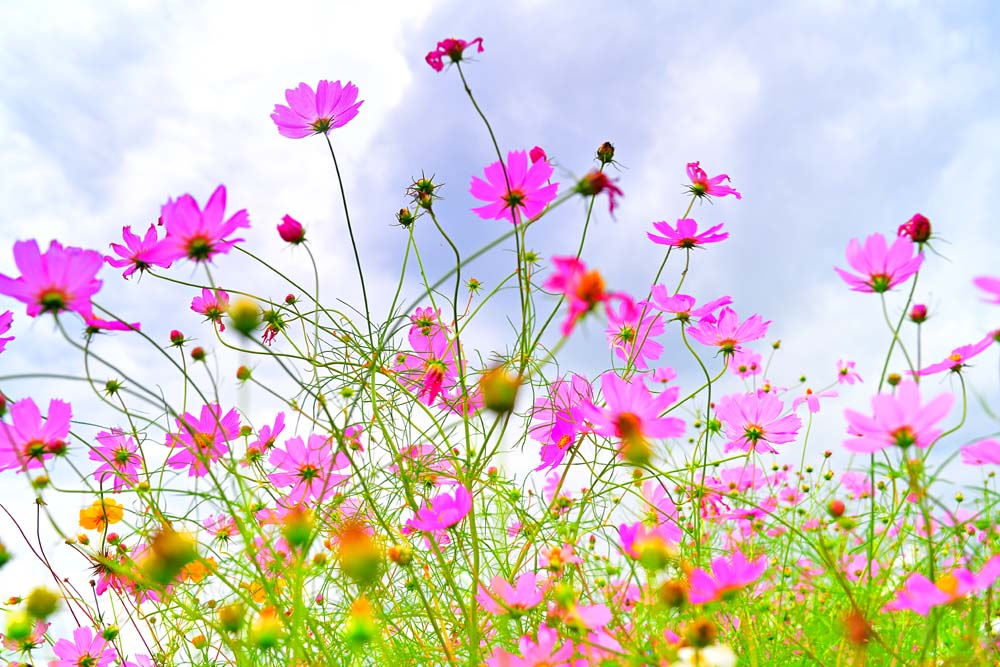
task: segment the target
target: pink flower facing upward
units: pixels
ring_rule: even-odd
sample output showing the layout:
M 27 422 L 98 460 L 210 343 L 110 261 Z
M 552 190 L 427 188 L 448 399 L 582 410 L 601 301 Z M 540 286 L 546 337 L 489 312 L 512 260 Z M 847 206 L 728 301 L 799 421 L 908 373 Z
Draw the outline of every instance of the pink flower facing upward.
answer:
M 525 217 L 530 219 L 540 214 L 557 195 L 558 183 L 545 184 L 552 177 L 553 169 L 547 161 L 540 160 L 530 165 L 526 151 L 509 151 L 506 168 L 499 160 L 484 168 L 485 180 L 473 176 L 469 192 L 476 198 L 489 204 L 472 209 L 482 219 L 506 220 L 518 225 Z
M 345 482 L 350 478 L 350 474 L 336 474 L 332 471 L 341 470 L 350 467 L 350 462 L 344 452 L 338 452 L 335 456 L 330 437 L 315 434 L 310 436 L 307 445 L 300 436 L 285 441 L 285 449 L 273 449 L 270 454 L 270 463 L 280 471 L 269 475 L 269 479 L 278 487 L 294 486 L 288 496 L 293 504 L 305 504 L 311 501 L 319 503 L 326 499 L 333 491 L 336 486 Z
M 581 407 L 583 414 L 592 422 L 595 433 L 604 437 L 618 439 L 621 443 L 621 454 L 630 461 L 647 461 L 653 452 L 647 438 L 674 438 L 683 435 L 685 428 L 684 421 L 678 418 L 659 416 L 678 398 L 680 387 L 669 387 L 654 397 L 641 379 L 635 378 L 631 381 L 624 380 L 613 372 L 606 372 L 601 377 L 601 388 L 607 407 L 600 408 L 593 404 Z
M 895 446 L 905 449 L 912 445 L 921 448 L 926 448 L 938 438 L 943 432 L 935 426 L 949 414 L 955 397 L 948 393 L 941 394 L 925 404 L 921 404 L 919 385 L 909 380 L 898 385 L 895 394 L 878 394 L 871 399 L 873 416 L 867 416 L 850 409 L 844 411 L 849 426 L 847 431 L 853 436 L 844 441 L 844 446 L 849 452 L 868 453 Z
M 687 175 L 692 184 L 688 188 L 691 193 L 697 197 L 723 196 L 732 195 L 737 199 L 741 199 L 741 194 L 731 187 L 722 183 L 730 181 L 730 177 L 724 173 L 713 177 L 708 177 L 706 172 L 700 166 L 700 162 L 687 163 Z
M 579 375 L 573 375 L 570 379 L 562 378 L 555 380 L 550 386 L 549 394 L 536 399 L 533 408 L 533 420 L 529 429 L 530 436 L 542 445 L 540 453 L 541 463 L 535 470 L 554 469 L 560 465 L 570 447 L 575 444 L 579 434 L 585 431 L 584 419 L 581 413 L 582 406 L 589 404 L 594 400 L 591 386 L 587 379 Z
M 970 359 L 980 354 L 988 348 L 995 342 L 992 334 L 989 334 L 980 341 L 976 343 L 955 348 L 947 358 L 940 362 L 928 366 L 915 373 L 920 376 L 926 376 L 946 371 L 959 372 L 968 365 L 965 363 Z
M 406 522 L 406 527 L 413 531 L 419 531 L 434 533 L 448 529 L 458 524 L 468 515 L 472 507 L 472 498 L 466 486 L 459 485 L 453 494 L 443 493 L 435 496 L 417 510 L 416 515 Z
M 986 464 L 1000 465 L 1000 441 L 992 439 L 985 439 L 976 443 L 963 447 L 961 451 L 962 462 L 968 465 L 974 465 L 978 466 Z
M 205 316 L 206 320 L 214 322 L 218 325 L 220 333 L 225 330 L 225 326 L 222 320 L 223 316 L 228 312 L 230 300 L 229 294 L 220 288 L 214 290 L 207 288 L 202 288 L 202 296 L 193 298 L 191 305 L 191 310 Z
M 480 583 L 479 591 L 476 597 L 483 609 L 495 615 L 509 614 L 517 616 L 541 603 L 544 593 L 538 587 L 535 573 L 527 572 L 518 577 L 514 587 L 502 577 L 496 576 L 491 581 L 489 590 Z
M 724 423 L 726 436 L 730 439 L 725 446 L 725 452 L 736 450 L 749 452 L 778 453 L 771 445 L 793 442 L 803 423 L 795 414 L 781 415 L 785 404 L 773 393 L 753 392 L 746 394 L 725 396 L 720 399 L 716 408 L 716 417 Z
M 986 293 L 984 300 L 993 304 L 1000 305 L 1000 278 L 985 276 L 981 276 L 974 279 L 974 284 L 980 289 Z
M 464 51 L 474 45 L 477 45 L 477 52 L 481 54 L 484 50 L 482 37 L 478 37 L 468 42 L 462 39 L 454 38 L 449 38 L 438 42 L 436 49 L 427 53 L 425 60 L 435 71 L 439 72 L 444 69 L 443 57 L 448 57 L 452 63 L 457 63 L 464 60 Z
M 88 627 L 81 627 L 74 630 L 73 635 L 73 640 L 61 639 L 53 645 L 52 650 L 58 659 L 50 662 L 50 667 L 107 667 L 119 658 L 117 652 L 108 641 Z
M 711 574 L 699 568 L 694 568 L 688 576 L 689 588 L 688 599 L 693 604 L 700 604 L 727 599 L 736 592 L 759 579 L 767 568 L 767 558 L 763 556 L 754 561 L 748 561 L 742 552 L 736 550 L 728 560 L 724 557 L 715 558 L 711 564 Z
M 856 382 L 860 383 L 863 382 L 861 377 L 854 369 L 856 365 L 854 361 L 850 361 L 838 360 L 837 364 L 838 368 L 838 373 L 837 378 L 838 384 L 847 384 L 852 385 Z
M 500 648 L 495 649 L 491 657 L 486 660 L 487 667 L 574 667 L 576 661 L 572 660 L 576 651 L 572 642 L 565 642 L 558 646 L 559 638 L 558 630 L 542 625 L 537 629 L 537 643 L 531 640 L 530 634 L 522 636 L 519 641 L 519 655 L 511 653 Z
M 186 194 L 175 200 L 171 199 L 161 208 L 161 215 L 167 235 L 161 242 L 163 252 L 162 259 L 168 261 L 186 258 L 196 262 L 210 262 L 215 255 L 226 253 L 244 238 L 227 238 L 240 228 L 249 228 L 250 224 L 246 210 L 242 209 L 224 221 L 226 201 L 226 187 L 220 184 L 202 210 L 191 194 Z
M 561 326 L 562 336 L 568 336 L 579 319 L 596 308 L 598 304 L 607 302 L 611 295 L 605 291 L 604 279 L 596 269 L 588 271 L 585 264 L 574 257 L 552 257 L 554 272 L 544 283 L 543 288 L 560 294 L 569 302 L 567 315 Z
M 15 264 L 22 275 L 15 279 L 0 273 L 0 293 L 27 304 L 26 313 L 33 318 L 43 313 L 77 312 L 86 319 L 93 317 L 91 299 L 99 290 L 102 284 L 96 277 L 104 261 L 99 252 L 73 247 L 64 247 L 58 242 L 53 240 L 44 255 L 35 240 L 15 242 L 13 250 Z
M 682 294 L 671 295 L 665 284 L 660 284 L 652 286 L 650 302 L 646 302 L 662 311 L 674 314 L 675 320 L 686 323 L 693 319 L 714 318 L 714 312 L 719 308 L 730 305 L 732 301 L 731 297 L 725 296 L 705 304 L 698 308 L 694 308 L 696 302 L 694 297 Z
M 845 270 L 835 267 L 836 271 L 852 290 L 869 293 L 883 293 L 908 279 L 920 269 L 924 258 L 921 253 L 914 254 L 917 247 L 907 236 L 897 238 L 889 248 L 883 234 L 873 234 L 866 239 L 863 247 L 857 239 L 852 239 L 849 243 L 846 254 L 849 265 L 860 275 L 852 274 Z
M 664 325 L 659 314 L 643 317 L 647 307 L 640 307 L 629 298 L 622 298 L 617 310 L 612 307 L 608 309 L 608 326 L 606 333 L 609 344 L 618 357 L 635 368 L 640 370 L 648 368 L 647 358 L 651 362 L 660 359 L 664 346 L 652 339 L 664 333 Z
M 89 459 L 102 464 L 94 473 L 94 477 L 101 485 L 110 479 L 114 482 L 114 491 L 118 492 L 124 486 L 132 486 L 137 483 L 141 460 L 136 445 L 132 437 L 125 435 L 122 429 L 114 428 L 110 431 L 102 431 L 97 434 L 96 439 L 100 445 L 89 450 Z
M 692 219 L 679 219 L 676 224 L 676 228 L 665 221 L 654 222 L 653 226 L 660 234 L 648 232 L 647 237 L 656 244 L 665 245 L 686 249 L 698 248 L 706 244 L 720 242 L 728 238 L 729 234 L 725 232 L 718 233 L 722 229 L 723 224 L 716 225 L 698 234 L 697 222 Z
M 940 577 L 934 583 L 920 573 L 912 573 L 907 579 L 895 598 L 883 607 L 883 611 L 893 611 L 910 610 L 927 617 L 931 608 L 956 602 L 966 596 L 989 588 L 1000 574 L 1000 555 L 996 555 L 986 562 L 978 574 L 962 567 L 956 568 Z
M 216 462 L 229 451 L 228 442 L 238 439 L 240 430 L 239 415 L 233 408 L 223 416 L 219 404 L 203 405 L 199 419 L 189 412 L 175 420 L 179 433 L 168 433 L 166 445 L 174 448 L 181 447 L 181 450 L 168 459 L 167 464 L 174 469 L 189 468 L 189 476 L 200 477 L 207 475 L 210 464 Z
M 723 354 L 731 354 L 740 349 L 743 343 L 759 339 L 766 335 L 770 321 L 764 321 L 761 316 L 756 314 L 751 316 L 741 323 L 736 312 L 727 306 L 722 309 L 717 320 L 703 319 L 696 325 L 687 328 L 687 334 L 704 345 L 718 347 Z
M 13 314 L 11 311 L 0 313 L 0 354 L 5 350 L 7 343 L 15 339 L 14 337 L 3 337 L 2 334 L 7 333 L 11 328 L 13 320 Z
M 125 245 L 111 243 L 110 247 L 121 259 L 117 259 L 111 256 L 105 256 L 105 261 L 113 267 L 126 269 L 123 273 L 123 278 L 127 279 L 137 271 L 141 273 L 155 266 L 163 268 L 169 268 L 173 262 L 167 255 L 167 248 L 161 244 L 158 235 L 157 225 L 151 224 L 144 237 L 140 237 L 132 232 L 131 226 L 123 227 L 122 234 Z
M 288 106 L 276 104 L 271 118 L 282 136 L 298 139 L 317 134 L 327 135 L 329 131 L 343 126 L 356 116 L 363 101 L 358 101 L 358 88 L 350 82 L 343 86 L 340 81 L 320 80 L 314 92 L 311 86 L 303 82 L 296 88 L 286 90 L 285 95 Z
M 0 421 L 0 471 L 13 470 L 25 471 L 41 467 L 44 461 L 66 450 L 66 440 L 70 431 L 71 407 L 69 403 L 54 399 L 50 401 L 47 415 L 44 421 L 38 408 L 31 398 L 26 398 L 11 404 L 9 408 L 11 423 Z

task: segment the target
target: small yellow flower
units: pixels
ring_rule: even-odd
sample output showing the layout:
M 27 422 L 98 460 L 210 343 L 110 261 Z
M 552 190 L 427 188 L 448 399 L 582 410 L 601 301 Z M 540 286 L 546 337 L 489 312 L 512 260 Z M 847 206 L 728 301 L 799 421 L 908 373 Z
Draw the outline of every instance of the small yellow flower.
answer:
M 102 532 L 109 525 L 114 524 L 122 520 L 124 515 L 124 508 L 116 501 L 109 498 L 97 499 L 90 507 L 80 510 L 79 517 L 79 524 L 82 528 Z

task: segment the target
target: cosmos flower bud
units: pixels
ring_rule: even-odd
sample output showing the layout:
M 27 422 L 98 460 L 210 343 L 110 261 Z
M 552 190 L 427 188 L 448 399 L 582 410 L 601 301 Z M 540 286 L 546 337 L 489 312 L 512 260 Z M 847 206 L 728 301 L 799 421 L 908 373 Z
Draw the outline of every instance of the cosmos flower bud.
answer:
M 288 243 L 295 245 L 302 243 L 305 239 L 305 232 L 303 226 L 296 220 L 287 214 L 282 218 L 283 222 L 277 226 L 278 233 L 282 240 Z
M 607 164 L 613 161 L 615 153 L 615 149 L 611 142 L 606 141 L 597 148 L 596 157 L 602 164 Z
M 898 236 L 908 236 L 913 242 L 921 244 L 929 241 L 932 233 L 930 220 L 922 215 L 917 213 L 909 220 L 898 228 Z
M 391 561 L 401 566 L 407 566 L 412 562 L 413 550 L 409 544 L 401 543 L 401 544 L 390 546 L 388 550 L 388 556 Z
M 283 634 L 283 626 L 273 609 L 268 609 L 261 613 L 250 629 L 250 641 L 257 647 L 263 649 L 269 649 L 275 647 Z
M 687 588 L 684 582 L 680 580 L 668 580 L 662 584 L 658 590 L 658 599 L 665 605 L 672 608 L 678 608 L 683 606 L 687 600 Z
M 927 306 L 923 304 L 914 304 L 911 309 L 909 315 L 909 319 L 916 324 L 920 324 L 927 319 L 928 311 Z
M 246 614 L 246 607 L 240 602 L 236 602 L 222 607 L 217 612 L 220 624 L 226 632 L 238 632 L 243 625 Z
M 896 373 L 890 373 L 886 378 L 886 382 L 891 386 L 895 387 L 901 382 L 902 378 L 900 374 Z
M 184 341 L 184 334 L 178 330 L 172 330 L 169 335 L 169 339 L 171 343 L 178 346 L 182 345 Z
M 59 595 L 43 587 L 38 587 L 31 591 L 26 599 L 26 609 L 29 614 L 38 619 L 44 619 L 54 613 L 58 607 L 61 599 Z
M 30 636 L 35 622 L 33 618 L 24 609 L 8 613 L 5 632 L 6 638 L 12 641 L 17 642 L 25 639 Z
M 834 518 L 839 518 L 845 513 L 845 504 L 840 499 L 835 499 L 830 501 L 827 508 L 829 515 Z
M 706 618 L 699 618 L 688 624 L 685 630 L 685 637 L 692 646 L 699 648 L 703 648 L 711 645 L 715 643 L 718 636 L 718 632 L 714 623 L 710 620 Z
M 872 631 L 871 624 L 859 609 L 855 609 L 848 613 L 844 620 L 844 633 L 849 642 L 856 645 L 862 645 L 868 643 L 871 637 Z
M 404 207 L 400 209 L 396 215 L 397 223 L 404 228 L 408 228 L 415 222 L 415 216 L 408 210 L 410 209 Z
M 192 349 L 190 353 L 191 358 L 195 361 L 204 361 L 206 354 L 202 347 L 199 346 Z
M 114 625 L 109 625 L 102 630 L 101 635 L 102 638 L 109 642 L 115 640 L 119 634 L 119 630 L 118 626 Z
M 158 584 L 165 585 L 171 582 L 183 569 L 187 565 L 198 557 L 197 545 L 193 537 L 186 533 L 178 532 L 171 527 L 166 526 L 151 539 L 149 555 L 142 562 L 144 574 Z
M 540 147 L 536 145 L 529 152 L 529 157 L 532 164 L 533 164 L 541 160 L 547 160 L 547 155 L 545 151 Z
M 238 367 L 236 374 L 237 379 L 242 382 L 250 379 L 252 374 L 250 369 L 246 365 L 242 365 Z
M 239 297 L 233 301 L 229 308 L 229 315 L 232 321 L 233 328 L 245 335 L 248 335 L 254 331 L 260 323 L 260 309 L 255 301 L 247 297 Z
M 286 514 L 282 528 L 282 533 L 290 545 L 294 547 L 300 547 L 308 543 L 312 535 L 313 529 L 313 517 L 310 511 L 297 508 Z
M 480 390 L 483 397 L 485 407 L 495 412 L 503 414 L 513 410 L 517 394 L 521 384 L 521 378 L 509 373 L 504 366 L 498 366 L 485 372 L 481 377 L 479 381 Z

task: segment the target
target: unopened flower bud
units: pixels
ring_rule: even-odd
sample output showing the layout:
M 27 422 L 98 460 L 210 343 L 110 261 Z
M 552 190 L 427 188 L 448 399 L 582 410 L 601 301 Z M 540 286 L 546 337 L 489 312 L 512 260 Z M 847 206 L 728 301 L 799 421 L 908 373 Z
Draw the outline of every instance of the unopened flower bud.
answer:
M 611 142 L 606 141 L 597 148 L 596 155 L 597 159 L 603 164 L 607 164 L 613 161 L 615 153 L 615 148 Z
M 830 501 L 827 508 L 829 514 L 834 518 L 839 518 L 845 513 L 845 504 L 840 499 L 835 499 Z
M 290 305 L 295 304 L 297 300 L 294 294 L 287 294 L 285 298 L 285 304 Z
M 408 228 L 415 222 L 415 216 L 408 210 L 410 209 L 404 207 L 400 209 L 396 215 L 397 223 L 404 228 Z
M 247 297 L 238 297 L 233 301 L 228 310 L 228 313 L 231 319 L 233 328 L 245 335 L 250 335 L 257 327 L 260 323 L 260 309 L 255 301 Z
M 916 243 L 922 244 L 928 242 L 931 236 L 932 231 L 929 219 L 918 213 L 909 220 L 898 228 L 898 236 L 907 236 Z
M 6 620 L 5 637 L 11 641 L 18 642 L 29 637 L 34 627 L 35 620 L 25 610 L 17 610 L 9 613 Z
M 169 335 L 169 339 L 171 343 L 178 346 L 182 345 L 184 341 L 184 334 L 178 330 L 172 330 Z
M 243 382 L 251 378 L 251 371 L 246 365 L 242 365 L 237 368 L 236 376 L 239 381 Z
M 282 240 L 288 243 L 297 245 L 303 242 L 305 238 L 305 234 L 303 226 L 296 220 L 287 214 L 282 218 L 283 222 L 277 226 L 278 233 Z
M 891 386 L 895 387 L 900 383 L 902 379 L 900 374 L 896 373 L 890 373 L 886 378 L 886 382 Z
M 486 408 L 498 413 L 503 414 L 513 410 L 517 394 L 521 384 L 520 378 L 508 372 L 504 366 L 499 366 L 484 372 L 479 381 L 479 386 Z
M 532 164 L 533 164 L 539 161 L 543 161 L 547 160 L 547 155 L 545 151 L 540 147 L 536 145 L 529 152 L 529 157 Z
M 253 624 L 250 630 L 250 639 L 253 645 L 261 649 L 269 649 L 275 647 L 283 634 L 283 626 L 272 609 L 266 613 L 262 613 Z
M 927 306 L 923 304 L 914 304 L 909 313 L 909 319 L 916 324 L 920 324 L 927 319 L 928 311 Z
M 692 646 L 699 648 L 703 648 L 711 645 L 715 643 L 718 636 L 718 632 L 716 626 L 711 620 L 704 618 L 699 618 L 689 624 L 685 630 L 685 637 Z
M 199 346 L 192 349 L 190 353 L 191 358 L 195 361 L 203 361 L 206 357 L 206 353 L 202 347 Z
M 31 591 L 26 599 L 26 609 L 29 614 L 38 619 L 44 619 L 51 615 L 58 607 L 61 599 L 59 595 L 43 587 L 38 587 Z

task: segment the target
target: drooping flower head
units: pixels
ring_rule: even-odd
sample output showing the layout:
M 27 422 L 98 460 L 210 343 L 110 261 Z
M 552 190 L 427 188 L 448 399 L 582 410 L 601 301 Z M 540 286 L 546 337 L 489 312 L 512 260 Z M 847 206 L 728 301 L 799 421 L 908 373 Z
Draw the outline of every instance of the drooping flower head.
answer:
M 686 249 L 690 249 L 700 247 L 705 244 L 721 242 L 729 237 L 728 232 L 720 232 L 723 226 L 721 223 L 699 233 L 697 222 L 689 217 L 677 221 L 676 228 L 665 221 L 654 222 L 653 226 L 660 234 L 648 232 L 647 237 L 656 244 L 665 245 Z
M 120 257 L 105 256 L 105 261 L 113 267 L 126 269 L 123 273 L 123 278 L 127 279 L 137 271 L 141 273 L 155 266 L 168 269 L 172 264 L 172 260 L 168 255 L 167 247 L 162 245 L 158 236 L 157 225 L 151 224 L 145 235 L 141 237 L 133 233 L 130 226 L 123 227 L 122 234 L 125 245 L 111 242 L 110 247 Z
M 240 427 L 238 413 L 233 408 L 223 416 L 219 404 L 205 404 L 201 410 L 200 417 L 187 413 L 176 419 L 178 433 L 167 433 L 167 446 L 181 449 L 167 460 L 167 465 L 176 469 L 189 468 L 189 476 L 200 477 L 207 475 L 210 464 L 217 461 L 229 451 L 228 443 L 239 437 Z
M 851 452 L 868 453 L 895 446 L 905 449 L 911 446 L 926 448 L 943 433 L 937 426 L 949 413 L 955 398 L 951 393 L 940 394 L 926 404 L 922 404 L 919 385 L 911 381 L 899 383 L 895 394 L 878 394 L 872 398 L 872 417 L 850 409 L 844 411 L 849 425 L 848 432 L 853 436 L 844 441 L 844 448 Z
M 13 336 L 5 337 L 2 335 L 8 332 L 12 326 L 13 318 L 13 313 L 10 311 L 6 311 L 0 314 L 0 353 L 4 352 L 7 343 L 15 339 Z
M 350 462 L 344 452 L 334 453 L 331 438 L 314 434 L 309 437 L 307 444 L 300 436 L 286 440 L 284 449 L 278 448 L 271 450 L 269 462 L 280 471 L 269 475 L 271 482 L 278 487 L 294 486 L 288 497 L 293 504 L 319 503 L 326 499 L 334 490 L 336 486 L 348 480 L 350 475 L 333 472 L 350 467 Z
M 99 252 L 73 247 L 64 247 L 54 239 L 43 255 L 36 240 L 15 242 L 13 250 L 15 263 L 22 275 L 15 279 L 0 273 L 0 293 L 11 297 L 27 305 L 26 311 L 29 316 L 35 317 L 42 313 L 76 312 L 85 318 L 93 316 L 91 299 L 103 283 L 95 277 L 105 261 Z
M 687 175 L 692 184 L 688 188 L 691 193 L 697 197 L 723 196 L 732 195 L 737 199 L 741 199 L 741 194 L 731 187 L 722 183 L 730 181 L 728 174 L 720 174 L 710 178 L 700 166 L 700 162 L 687 163 Z
M 916 375 L 923 376 L 931 375 L 945 371 L 960 372 L 967 366 L 967 361 L 983 352 L 995 342 L 992 334 L 988 334 L 979 342 L 955 348 L 947 358 L 917 371 Z
M 206 320 L 214 322 L 218 325 L 220 332 L 225 330 L 225 326 L 222 319 L 229 309 L 230 298 L 228 293 L 220 288 L 213 289 L 203 288 L 201 296 L 193 298 L 190 309 L 205 316 Z
M 164 262 L 186 258 L 196 262 L 210 262 L 215 255 L 227 253 L 235 244 L 245 239 L 239 238 L 227 238 L 239 228 L 247 228 L 251 225 L 245 208 L 232 215 L 228 220 L 224 220 L 226 201 L 226 187 L 219 184 L 202 210 L 190 194 L 183 195 L 176 200 L 172 199 L 162 206 L 161 215 L 167 235 L 161 242 Z
M 981 276 L 974 279 L 974 283 L 977 287 L 985 292 L 984 300 L 990 303 L 1000 305 L 1000 278 L 985 276 Z
M 483 219 L 507 220 L 517 225 L 526 218 L 530 219 L 541 213 L 557 195 L 558 183 L 547 183 L 554 170 L 546 160 L 539 160 L 529 166 L 527 151 L 509 151 L 506 166 L 498 160 L 484 169 L 485 180 L 472 176 L 470 192 L 475 198 L 489 203 L 472 210 Z
M 456 63 L 464 61 L 464 51 L 475 44 L 477 47 L 477 52 L 481 54 L 484 50 L 482 37 L 478 37 L 468 42 L 462 39 L 454 38 L 449 38 L 438 42 L 436 49 L 427 53 L 425 60 L 435 71 L 439 72 L 443 70 L 444 66 L 443 58 L 448 57 L 452 63 Z
M 544 283 L 543 288 L 562 294 L 568 303 L 568 312 L 561 326 L 562 336 L 569 336 L 578 319 L 595 308 L 598 304 L 608 301 L 611 295 L 605 291 L 604 279 L 597 270 L 587 270 L 584 263 L 572 256 L 565 257 L 553 257 L 554 272 Z
M 736 312 L 727 306 L 722 309 L 717 320 L 706 318 L 701 320 L 698 324 L 687 329 L 687 334 L 704 345 L 717 347 L 725 354 L 731 354 L 740 349 L 743 343 L 759 339 L 766 335 L 770 321 L 764 321 L 761 316 L 756 314 L 751 316 L 741 323 Z
M 108 641 L 88 627 L 78 627 L 73 632 L 73 640 L 61 639 L 53 645 L 52 650 L 58 659 L 50 662 L 50 667 L 107 667 L 118 658 L 118 653 Z
M 44 420 L 35 402 L 30 398 L 26 398 L 9 405 L 10 423 L 0 421 L 0 471 L 13 470 L 25 471 L 41 467 L 43 462 L 66 449 L 66 439 L 70 432 L 71 407 L 69 403 L 54 399 L 50 401 L 47 415 Z
M 919 270 L 924 260 L 923 253 L 915 253 L 917 246 L 907 237 L 903 236 L 896 239 L 890 248 L 882 234 L 877 233 L 867 237 L 863 247 L 857 239 L 852 239 L 849 243 L 846 255 L 849 264 L 859 276 L 837 267 L 835 269 L 842 279 L 850 285 L 852 290 L 870 293 L 882 293 L 905 281 Z
M 608 341 L 617 356 L 637 369 L 646 369 L 648 365 L 647 360 L 652 361 L 659 359 L 664 347 L 654 339 L 664 333 L 664 326 L 660 314 L 644 315 L 646 308 L 635 304 L 631 298 L 622 297 L 617 310 L 612 307 L 608 309 L 608 326 L 606 333 Z
M 586 197 L 596 196 L 602 192 L 606 192 L 608 196 L 609 212 L 613 217 L 616 203 L 616 197 L 622 197 L 624 192 L 609 178 L 605 172 L 598 170 L 592 170 L 579 181 L 578 181 L 574 188 L 575 192 Z
M 782 416 L 784 405 L 782 401 L 772 393 L 758 392 L 723 396 L 717 404 L 716 413 L 719 420 L 723 422 L 728 440 L 725 446 L 725 451 L 739 450 L 747 452 L 754 451 L 768 453 L 778 453 L 772 445 L 793 442 L 802 424 L 801 420 L 793 413 Z
M 93 447 L 89 452 L 90 459 L 101 464 L 94 473 L 94 478 L 102 484 L 111 479 L 116 492 L 126 485 L 131 486 L 137 483 L 141 460 L 136 445 L 132 437 L 126 435 L 121 428 L 112 428 L 110 432 L 102 431 L 97 434 L 98 447 Z
M 930 220 L 918 212 L 910 218 L 908 221 L 900 226 L 897 231 L 897 235 L 901 237 L 907 236 L 914 242 L 920 244 L 930 241 L 932 231 Z
M 342 127 L 356 116 L 363 101 L 357 101 L 358 89 L 351 81 L 344 85 L 339 81 L 320 80 L 315 90 L 303 81 L 297 88 L 287 89 L 285 95 L 288 106 L 276 104 L 271 117 L 281 135 L 290 138 L 301 138 L 317 134 L 328 134 L 330 130 Z
M 711 564 L 711 574 L 699 568 L 695 568 L 688 576 L 689 588 L 688 599 L 693 604 L 702 604 L 725 599 L 760 578 L 767 568 L 767 558 L 763 556 L 750 562 L 742 552 L 736 551 L 730 558 L 720 557 L 713 560 Z

